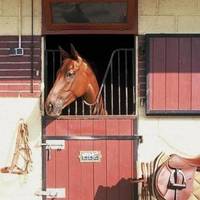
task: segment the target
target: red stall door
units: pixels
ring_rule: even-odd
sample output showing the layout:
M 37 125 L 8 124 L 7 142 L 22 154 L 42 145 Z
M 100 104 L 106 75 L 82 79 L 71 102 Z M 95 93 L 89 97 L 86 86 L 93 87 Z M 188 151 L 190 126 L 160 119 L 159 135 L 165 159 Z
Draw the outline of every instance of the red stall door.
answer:
M 45 189 L 52 192 L 47 199 L 55 197 L 55 199 L 74 200 L 134 200 L 137 194 L 135 185 L 132 183 L 131 179 L 136 177 L 136 166 L 135 161 L 136 149 L 135 134 L 134 119 L 116 119 L 84 120 L 65 120 L 46 121 L 45 126 L 45 133 L 44 138 L 49 146 L 46 147 L 45 162 Z

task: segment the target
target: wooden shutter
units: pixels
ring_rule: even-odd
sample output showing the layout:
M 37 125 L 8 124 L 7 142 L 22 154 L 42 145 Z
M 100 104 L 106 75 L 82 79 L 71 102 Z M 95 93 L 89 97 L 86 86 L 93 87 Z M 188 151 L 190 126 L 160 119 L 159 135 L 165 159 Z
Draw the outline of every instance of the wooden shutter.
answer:
M 148 69 L 147 78 L 147 114 L 196 114 L 200 113 L 200 36 L 170 35 L 151 35 L 147 37 L 148 50 L 147 57 L 147 65 Z

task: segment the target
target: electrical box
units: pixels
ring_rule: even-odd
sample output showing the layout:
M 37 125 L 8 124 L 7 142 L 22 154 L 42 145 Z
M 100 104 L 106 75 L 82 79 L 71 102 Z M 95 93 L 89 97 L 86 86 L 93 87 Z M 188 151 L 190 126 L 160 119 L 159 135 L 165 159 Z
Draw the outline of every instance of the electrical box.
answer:
M 10 48 L 9 54 L 12 56 L 23 56 L 24 54 L 24 49 L 19 47 L 17 48 Z

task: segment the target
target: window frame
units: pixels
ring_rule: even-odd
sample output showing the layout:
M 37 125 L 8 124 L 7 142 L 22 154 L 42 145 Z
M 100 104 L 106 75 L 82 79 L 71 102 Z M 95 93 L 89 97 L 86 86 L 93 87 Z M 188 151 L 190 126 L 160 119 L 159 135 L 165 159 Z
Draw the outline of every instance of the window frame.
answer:
M 101 33 L 101 32 L 105 34 L 108 33 L 119 32 L 132 33 L 137 34 L 138 14 L 137 8 L 138 6 L 137 0 L 84 0 L 43 0 L 42 3 L 42 22 L 43 26 L 42 30 L 43 34 L 65 34 L 70 32 L 71 33 Z M 60 24 L 56 24 L 52 22 L 53 16 L 52 18 L 51 4 L 55 2 L 56 3 L 61 3 L 86 2 L 102 3 L 117 2 L 127 2 L 127 22 L 125 23 L 76 23 Z

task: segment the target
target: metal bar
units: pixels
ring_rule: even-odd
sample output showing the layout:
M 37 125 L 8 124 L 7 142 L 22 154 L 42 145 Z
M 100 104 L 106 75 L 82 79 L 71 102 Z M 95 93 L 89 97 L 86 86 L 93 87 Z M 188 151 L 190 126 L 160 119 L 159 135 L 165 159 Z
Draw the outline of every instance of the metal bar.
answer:
M 111 113 L 113 116 L 113 94 L 114 96 L 113 91 L 113 62 L 111 63 L 110 72 L 111 85 L 111 89 L 110 93 L 111 93 L 110 95 L 111 99 L 110 97 L 111 103 Z
M 133 104 L 136 104 L 136 97 L 135 84 L 135 80 L 136 76 L 135 78 L 134 64 L 135 60 L 134 61 L 134 56 L 132 54 L 133 54 L 133 50 L 129 51 L 131 52 L 131 62 L 132 74 L 132 90 L 133 100 Z
M 75 115 L 79 114 L 78 113 L 78 111 L 77 106 L 78 108 L 78 103 L 79 102 L 75 101 Z
M 53 83 L 55 80 L 55 72 L 56 74 L 55 69 L 55 53 L 57 52 L 53 51 L 52 52 L 52 56 L 53 56 L 52 60 L 53 68 Z
M 81 112 L 82 110 L 82 115 L 85 115 L 85 105 L 83 99 L 81 103 L 82 103 Z
M 127 64 L 128 66 L 127 61 L 127 51 L 124 51 L 125 55 L 125 106 L 126 106 L 125 108 L 126 112 L 125 113 L 127 116 L 128 112 L 128 83 L 127 85 L 128 81 L 128 71 L 127 66 L 128 68 Z
M 104 102 L 105 110 L 107 110 L 107 106 L 106 95 L 107 97 L 106 92 L 106 84 L 105 82 L 103 87 L 104 91 Z
M 48 71 L 48 51 L 43 52 L 45 53 L 45 60 L 44 67 L 45 65 L 44 71 L 45 75 L 44 73 L 45 77 L 44 75 L 44 81 L 47 86 L 48 82 L 48 77 L 49 79 L 48 74 L 49 74 Z M 45 99 L 47 97 L 48 93 L 47 89 L 48 91 L 48 87 L 46 87 L 44 88 L 45 92 L 44 90 L 45 94 L 44 92 Z
M 67 110 L 68 115 L 70 115 L 70 105 L 69 107 L 68 105 Z
M 119 114 L 118 112 L 119 116 L 121 113 L 121 81 L 120 76 L 121 78 L 120 73 L 120 53 L 118 50 L 118 106 L 119 112 L 118 110 Z
M 59 66 L 63 65 L 62 64 L 62 56 L 59 51 L 59 63 L 60 61 Z
M 92 115 L 92 106 L 89 106 L 89 114 Z
M 119 49 L 117 49 L 113 51 L 111 55 L 111 57 L 105 72 L 102 82 L 100 88 L 99 93 L 97 97 L 97 100 L 101 94 L 102 90 L 106 80 L 110 67 L 113 60 L 113 58 L 115 54 L 118 50 Z
M 96 135 L 94 136 L 85 135 L 85 136 L 80 135 L 76 135 L 76 136 L 44 136 L 46 140 L 58 140 L 56 139 L 63 140 L 88 140 L 86 141 L 90 140 L 94 140 L 92 141 L 97 140 L 137 140 L 141 143 L 143 141 L 143 137 L 139 135 L 130 136 L 128 135 L 121 135 L 123 136 L 117 135 L 101 136 Z M 59 135 L 58 132 L 57 135 Z M 63 135 L 63 133 L 61 134 Z

